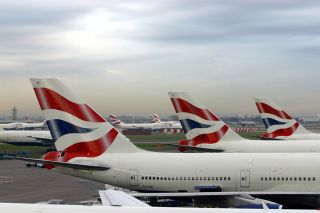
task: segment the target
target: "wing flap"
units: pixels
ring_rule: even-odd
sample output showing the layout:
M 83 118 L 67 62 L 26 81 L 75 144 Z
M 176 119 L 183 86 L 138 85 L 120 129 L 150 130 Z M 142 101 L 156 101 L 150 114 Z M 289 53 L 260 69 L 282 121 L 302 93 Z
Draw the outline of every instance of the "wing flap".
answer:
M 150 207 L 149 205 L 121 191 L 114 190 L 110 189 L 107 190 L 99 191 L 100 198 L 103 206 L 123 206 L 146 207 Z
M 198 147 L 183 145 L 168 143 L 161 143 L 161 145 L 164 145 L 176 147 L 180 149 L 182 152 L 182 150 L 185 151 L 190 150 L 202 152 L 222 152 L 226 151 L 224 149 L 208 148 Z

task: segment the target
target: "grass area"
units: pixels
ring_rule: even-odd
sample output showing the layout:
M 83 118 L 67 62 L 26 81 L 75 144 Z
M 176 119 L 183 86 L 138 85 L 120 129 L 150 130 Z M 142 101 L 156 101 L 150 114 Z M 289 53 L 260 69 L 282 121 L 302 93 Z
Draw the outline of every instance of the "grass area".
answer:
M 140 148 L 150 150 L 159 149 L 172 148 L 171 146 L 163 145 L 163 144 L 147 143 L 148 144 L 144 143 L 136 143 L 134 144 Z
M 31 157 L 38 157 L 44 153 L 45 153 L 48 147 L 36 146 L 21 146 L 6 144 L 0 144 L 0 154 L 12 154 L 20 152 L 24 152 L 28 153 L 28 156 Z
M 261 131 L 257 132 L 259 131 L 255 132 L 249 133 L 239 133 L 241 136 L 247 139 L 256 140 L 260 140 L 260 136 L 264 133 L 266 132 Z
M 172 142 L 181 140 L 185 139 L 185 137 L 184 133 L 174 134 L 163 134 L 155 133 L 157 134 L 147 135 L 128 135 L 127 137 L 133 142 Z
M 182 133 L 178 134 L 163 134 L 141 135 L 136 135 L 126 136 L 133 142 L 151 142 L 149 143 L 136 143 L 137 146 L 144 149 L 161 149 L 170 148 L 170 146 L 163 145 L 159 145 L 159 143 L 164 142 L 164 143 L 177 142 L 181 140 L 185 139 L 185 135 Z M 7 144 L 0 144 L 0 154 L 7 153 L 27 152 L 30 158 L 31 157 L 38 157 L 47 151 L 47 147 L 35 146 L 19 146 Z M 241 136 L 248 139 L 259 139 L 259 136 L 264 132 L 254 132 L 252 133 L 240 133 Z
M 180 140 L 185 140 L 185 136 L 184 133 L 180 133 L 178 134 L 161 134 L 143 135 L 132 135 L 126 136 L 133 142 L 177 142 Z M 260 139 L 261 134 L 265 133 L 261 131 L 257 131 L 259 132 L 243 133 L 239 133 L 240 135 L 241 136 L 248 139 L 255 140 Z

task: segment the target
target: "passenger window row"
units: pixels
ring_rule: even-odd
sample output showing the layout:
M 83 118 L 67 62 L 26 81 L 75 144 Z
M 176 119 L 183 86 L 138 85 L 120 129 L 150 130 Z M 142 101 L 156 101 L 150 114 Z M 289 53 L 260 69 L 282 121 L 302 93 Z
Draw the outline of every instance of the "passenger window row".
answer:
M 314 177 L 261 177 L 261 181 L 316 181 L 316 178 Z
M 230 181 L 231 179 L 231 177 L 165 177 L 147 176 L 141 176 L 141 179 L 144 180 L 170 180 L 172 181 L 177 180 L 175 181 L 182 180 L 187 181 L 194 180 L 199 181 L 197 180 L 203 181 L 201 180 L 208 181 Z

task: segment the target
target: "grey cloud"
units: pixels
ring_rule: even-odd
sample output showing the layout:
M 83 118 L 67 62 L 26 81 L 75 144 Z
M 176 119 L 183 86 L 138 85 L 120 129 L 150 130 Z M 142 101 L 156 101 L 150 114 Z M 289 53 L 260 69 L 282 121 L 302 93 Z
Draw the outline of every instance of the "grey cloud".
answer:
M 0 74 L 11 79 L 19 78 L 27 80 L 28 76 L 63 76 L 74 81 L 101 75 L 108 69 L 131 71 L 125 90 L 117 91 L 125 96 L 127 88 L 135 88 L 137 93 L 156 98 L 170 88 L 194 91 L 210 101 L 213 95 L 222 100 L 221 105 L 228 105 L 224 99 L 236 96 L 238 101 L 257 92 L 280 96 L 277 91 L 282 90 L 293 91 L 295 86 L 293 82 L 284 82 L 288 77 L 295 82 L 302 78 L 298 95 L 305 96 L 309 90 L 317 91 L 318 81 L 302 76 L 306 72 L 311 75 L 317 72 L 319 61 L 315 60 L 320 51 L 319 36 L 320 15 L 315 14 L 320 8 L 318 1 L 285 0 L 281 1 L 263 0 L 214 1 L 210 0 L 164 0 L 126 1 L 112 0 L 108 1 L 98 0 L 87 1 L 83 0 L 72 1 L 40 1 L 32 0 L 22 1 L 14 0 L 1 2 L 0 13 Z M 71 45 L 56 34 L 80 30 L 82 26 L 74 26 L 74 21 L 100 8 L 106 11 L 110 22 L 118 24 L 114 31 L 103 32 L 95 38 L 102 40 L 102 45 L 114 42 L 125 44 L 110 47 L 115 49 L 102 48 L 91 52 L 89 47 L 80 48 L 75 44 Z M 96 77 L 97 84 L 111 88 L 117 86 L 117 82 L 105 82 L 103 78 Z M 150 95 L 146 89 L 153 86 L 156 94 Z M 220 97 L 217 91 L 224 91 L 225 96 Z M 162 108 L 161 104 L 154 106 L 149 105 L 150 111 L 153 107 Z M 22 97 L 21 102 L 28 102 L 27 97 Z M 12 88 L 5 90 L 3 87 L 2 94 L 7 93 Z M 311 17 L 308 10 L 316 12 Z M 94 84 L 88 93 L 96 89 Z M 232 109 L 225 107 L 225 113 Z M 245 113 L 246 108 L 238 109 Z M 101 97 L 94 99 L 101 102 Z M 130 96 L 135 97 L 132 91 Z M 121 80 L 122 76 L 116 80 Z

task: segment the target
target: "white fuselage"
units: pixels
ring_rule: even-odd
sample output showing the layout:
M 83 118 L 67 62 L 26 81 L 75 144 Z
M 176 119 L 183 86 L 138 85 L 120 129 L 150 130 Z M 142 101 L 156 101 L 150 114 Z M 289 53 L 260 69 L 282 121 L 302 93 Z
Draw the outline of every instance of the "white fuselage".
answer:
M 118 128 L 123 129 L 147 129 L 158 130 L 168 128 L 182 128 L 180 122 L 170 121 L 166 122 L 160 121 L 162 122 L 154 123 L 121 123 L 115 126 Z
M 117 186 L 133 190 L 140 191 L 173 192 L 194 192 L 199 191 L 197 187 L 221 187 L 223 191 L 261 191 L 284 192 L 320 192 L 320 155 L 313 153 L 261 153 L 257 154 L 249 153 L 165 153 L 142 152 L 138 153 L 108 153 L 92 159 L 86 158 L 75 158 L 68 162 L 75 163 L 101 165 L 112 167 L 107 171 L 91 172 L 59 168 L 60 172 Z
M 44 126 L 44 122 L 40 123 L 33 123 L 17 122 L 12 122 L 14 123 L 0 124 L 0 128 L 5 129 L 21 129 L 38 128 L 43 128 Z
M 320 152 L 320 140 L 262 140 L 255 140 L 239 139 L 241 140 L 224 141 L 211 144 L 203 143 L 196 146 L 201 148 L 212 149 L 224 150 L 226 152 L 233 152 L 252 153 L 256 152 L 257 153 L 289 153 L 296 152 L 294 153 L 301 152 Z
M 53 138 L 52 137 L 49 131 L 45 131 L 27 130 L 2 130 L 4 131 L 0 131 L 0 142 L 4 143 L 20 145 L 40 145 L 44 143 L 41 139 L 41 138 L 49 140 Z
M 182 127 L 180 122 L 178 121 L 162 121 L 158 123 L 161 125 L 161 128 L 176 128 L 181 129 Z
M 264 209 L 232 209 L 210 208 L 181 208 L 159 207 L 135 207 L 101 206 L 91 206 L 69 205 L 40 204 L 29 204 L 7 203 L 0 203 L 0 212 L 25 213 L 33 213 L 37 212 L 46 213 L 53 213 L 57 212 L 62 213 L 150 213 L 151 211 L 155 213 L 172 213 L 170 212 L 179 213 L 264 213 L 267 211 Z M 275 209 L 277 210 L 268 209 L 268 213 L 309 213 L 320 212 L 316 210 L 293 210 Z
M 320 142 L 320 134 L 314 133 L 309 133 L 305 134 L 293 134 L 289 136 L 281 137 L 283 136 L 276 137 L 277 139 L 290 140 L 319 140 Z
M 115 126 L 120 129 L 150 129 L 154 130 L 156 129 L 160 129 L 160 124 L 156 123 L 121 123 L 117 125 L 115 125 Z

